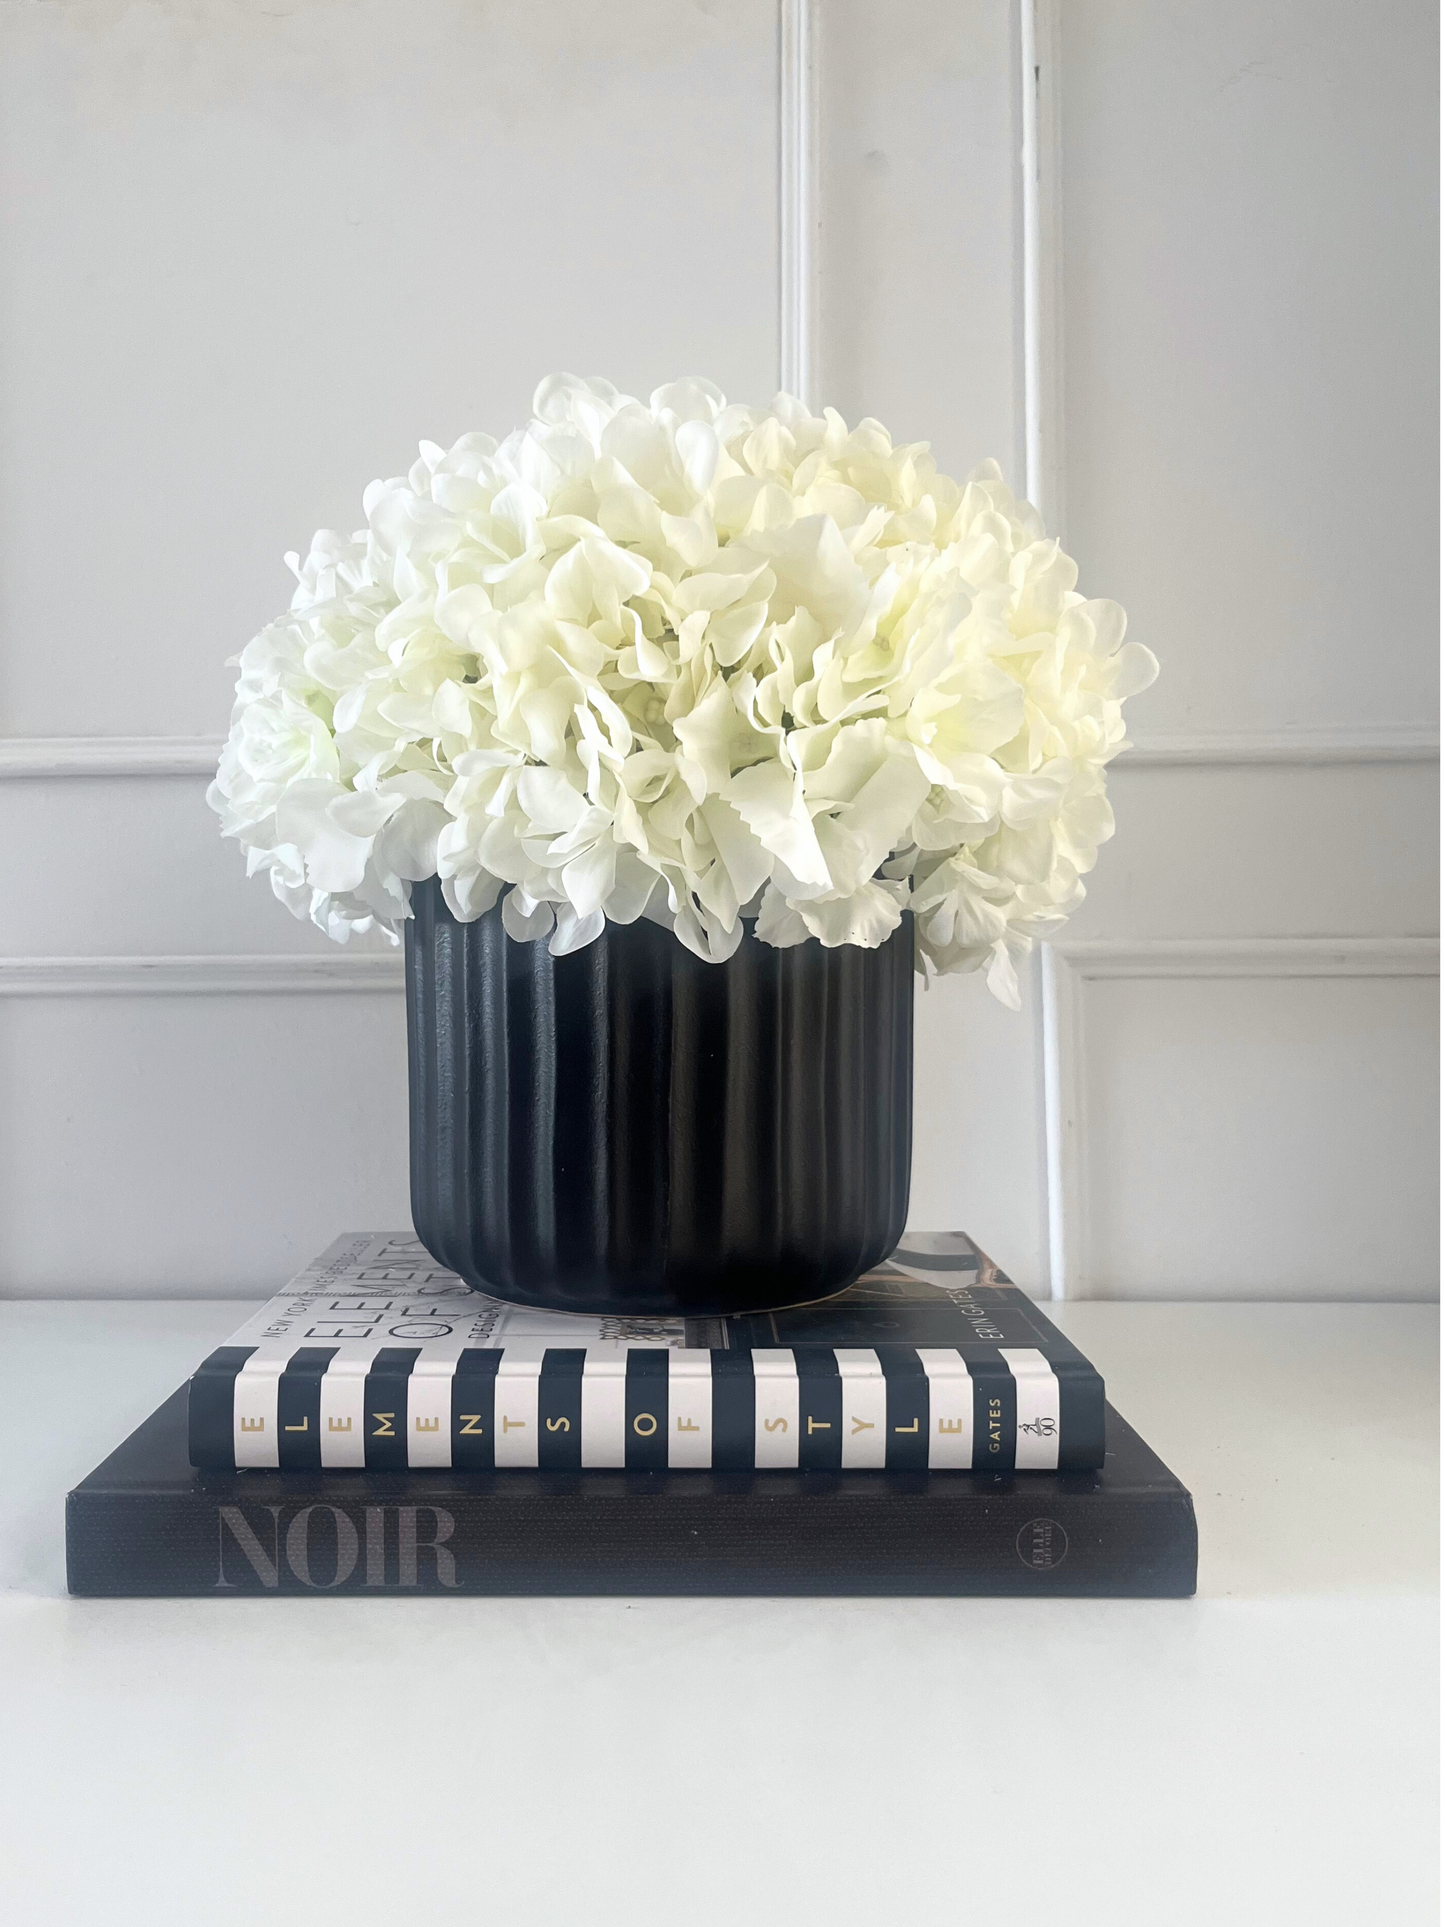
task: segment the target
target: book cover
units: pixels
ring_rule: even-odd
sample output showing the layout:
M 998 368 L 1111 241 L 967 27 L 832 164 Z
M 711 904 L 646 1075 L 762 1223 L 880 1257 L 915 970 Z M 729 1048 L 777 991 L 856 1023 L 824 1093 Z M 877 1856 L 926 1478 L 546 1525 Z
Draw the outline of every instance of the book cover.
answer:
M 914 1239 L 842 1293 L 819 1303 L 766 1313 L 691 1319 L 583 1316 L 517 1307 L 474 1292 L 406 1233 L 343 1236 L 198 1368 L 189 1388 L 190 1460 L 209 1471 L 355 1472 L 544 1470 L 1066 1472 L 1096 1469 L 1104 1458 L 1104 1386 L 1097 1372 L 1032 1303 L 961 1233 Z
M 968 1595 L 1186 1597 L 1195 1589 L 1197 1540 L 1190 1494 L 1111 1407 L 1106 1412 L 1106 1456 L 1100 1470 L 1009 1475 L 975 1471 L 942 1478 L 924 1471 L 507 1471 L 409 1470 L 205 1472 L 187 1462 L 185 1389 L 181 1389 L 67 1497 L 67 1582 L 76 1595 L 245 1597 L 512 1594 L 577 1595 Z

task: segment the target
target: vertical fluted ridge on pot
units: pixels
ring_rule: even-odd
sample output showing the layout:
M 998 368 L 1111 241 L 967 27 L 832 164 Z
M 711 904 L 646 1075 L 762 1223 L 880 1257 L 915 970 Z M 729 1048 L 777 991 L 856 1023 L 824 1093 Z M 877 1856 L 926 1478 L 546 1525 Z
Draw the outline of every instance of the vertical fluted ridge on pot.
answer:
M 877 949 L 766 946 L 749 934 L 727 964 L 705 964 L 657 924 L 610 925 L 595 943 L 565 958 L 507 938 L 497 910 L 459 925 L 434 880 L 415 886 L 406 943 L 414 1217 L 418 1233 L 439 1261 L 499 1297 L 560 1308 L 657 1314 L 768 1307 L 836 1291 L 895 1245 L 906 1217 L 912 1133 L 912 920 Z

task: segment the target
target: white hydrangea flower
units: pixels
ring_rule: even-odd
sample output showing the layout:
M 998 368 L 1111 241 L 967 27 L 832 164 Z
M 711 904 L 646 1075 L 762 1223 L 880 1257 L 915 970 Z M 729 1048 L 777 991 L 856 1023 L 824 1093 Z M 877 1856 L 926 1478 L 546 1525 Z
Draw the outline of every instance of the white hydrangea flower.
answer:
M 1077 905 L 1100 843 L 1113 832 L 1103 767 L 1125 743 L 1122 703 L 1158 673 L 1149 650 L 1125 641 L 1122 609 L 1077 594 L 1075 566 L 987 461 L 961 485 L 936 471 L 924 443 L 895 447 L 879 423 L 813 415 L 786 394 L 765 411 L 731 404 L 706 380 L 672 382 L 644 404 L 603 382 L 558 375 L 540 384 L 532 421 L 501 444 L 472 433 L 447 450 L 426 442 L 408 476 L 370 485 L 359 534 L 318 533 L 306 558 L 287 557 L 299 583 L 290 608 L 242 651 L 234 720 L 208 800 L 283 902 L 339 939 L 374 926 L 397 939 L 412 882 L 437 874 L 454 915 L 471 921 L 498 901 L 509 933 L 565 953 L 645 914 L 708 960 L 731 956 L 750 917 L 764 942 L 878 945 L 912 910 L 921 968 L 984 969 L 993 992 L 1018 1007 L 1017 962 Z

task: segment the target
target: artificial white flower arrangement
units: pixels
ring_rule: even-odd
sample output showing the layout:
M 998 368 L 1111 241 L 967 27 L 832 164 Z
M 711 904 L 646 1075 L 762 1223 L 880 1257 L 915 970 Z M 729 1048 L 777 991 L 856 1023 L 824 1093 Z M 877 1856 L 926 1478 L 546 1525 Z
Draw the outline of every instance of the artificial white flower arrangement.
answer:
M 913 911 L 918 956 L 947 971 L 985 967 L 994 994 L 1018 1008 L 1015 961 L 1073 909 L 1112 821 L 1102 771 L 1125 741 L 1121 703 L 1158 673 L 1148 649 L 1125 643 L 1122 609 L 1075 593 L 1076 568 L 987 461 L 961 485 L 938 472 L 924 443 L 896 447 L 878 422 L 816 416 L 785 394 L 764 410 L 733 404 L 700 378 L 659 387 L 646 406 L 603 381 L 562 375 L 540 384 L 531 422 L 501 443 L 470 433 L 446 450 L 427 442 L 408 476 L 369 486 L 360 533 L 316 535 L 289 610 L 243 649 L 230 735 L 208 800 L 286 905 L 339 939 L 376 925 L 396 940 L 412 882 L 437 875 L 454 916 L 472 921 L 497 902 L 508 933 L 563 954 L 593 942 L 609 920 L 656 919 L 704 959 L 727 959 L 751 918 L 765 943 L 877 946 Z

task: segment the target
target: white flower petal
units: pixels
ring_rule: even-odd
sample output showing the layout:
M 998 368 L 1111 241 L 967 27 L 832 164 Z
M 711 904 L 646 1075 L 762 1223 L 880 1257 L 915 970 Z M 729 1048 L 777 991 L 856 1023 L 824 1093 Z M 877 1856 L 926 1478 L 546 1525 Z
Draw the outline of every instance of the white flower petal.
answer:
M 644 404 L 600 379 L 562 375 L 538 386 L 532 421 L 502 441 L 471 433 L 365 490 L 359 533 L 323 532 L 287 561 L 297 581 L 290 608 L 241 650 L 231 731 L 206 800 L 283 903 L 336 938 L 375 928 L 394 941 L 409 915 L 409 885 L 437 874 L 454 915 L 470 921 L 499 900 L 508 933 L 567 955 L 614 922 L 649 916 L 710 961 L 733 954 L 750 904 L 764 941 L 877 944 L 895 927 L 904 897 L 914 911 L 918 958 L 941 970 L 985 969 L 994 994 L 1018 1004 L 1017 963 L 1070 913 L 1112 824 L 1103 771 L 1126 740 L 1122 704 L 1158 673 L 1115 603 L 1078 594 L 1075 565 L 988 462 L 960 483 L 940 474 L 927 450 L 781 395 L 766 409 L 733 404 L 700 378 L 666 384 Z
M 493 907 L 503 886 L 501 881 L 481 871 L 475 871 L 469 876 L 449 876 L 442 880 L 443 895 L 454 916 L 461 922 L 473 922 Z
M 608 840 L 598 842 L 563 864 L 560 873 L 561 883 L 570 904 L 578 916 L 585 918 L 600 912 L 609 899 L 614 886 L 616 871 L 616 847 Z
M 547 832 L 559 832 L 574 828 L 585 812 L 587 806 L 585 797 L 560 770 L 528 766 L 517 777 L 517 793 L 520 804 L 537 829 Z
M 726 786 L 724 796 L 765 849 L 781 859 L 798 882 L 829 888 L 832 881 L 803 796 L 802 778 L 775 762 L 757 764 L 736 774 Z
M 570 904 L 559 904 L 556 908 L 556 926 L 548 946 L 552 955 L 560 957 L 581 949 L 592 943 L 602 934 L 606 920 L 601 910 L 595 910 L 586 915 L 579 915 Z
M 986 975 L 989 988 L 997 999 L 1016 1012 L 1021 1010 L 1020 990 L 1015 969 L 1005 941 L 1001 938 L 992 948 Z
M 551 936 L 555 926 L 555 914 L 553 906 L 546 902 L 533 904 L 519 887 L 510 891 L 502 902 L 501 917 L 504 928 L 509 936 L 520 942 L 540 940 Z
M 809 932 L 829 948 L 850 944 L 866 948 L 876 948 L 897 928 L 901 920 L 902 910 L 897 894 L 881 884 L 867 882 L 851 895 L 821 900 L 799 902 L 793 906 Z
M 729 875 L 734 893 L 739 904 L 749 903 L 767 879 L 772 869 L 770 853 L 748 829 L 735 808 L 723 799 L 709 797 L 701 804 L 701 813 Z
M 756 923 L 755 934 L 759 939 L 776 947 L 791 947 L 808 940 L 811 932 L 801 916 L 776 887 L 770 884 L 763 894 Z

